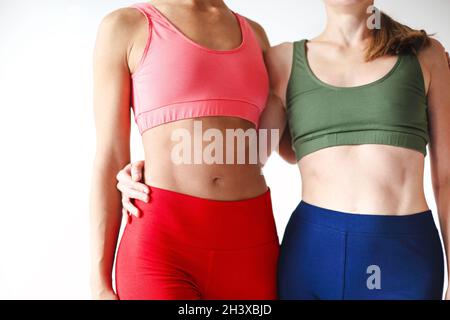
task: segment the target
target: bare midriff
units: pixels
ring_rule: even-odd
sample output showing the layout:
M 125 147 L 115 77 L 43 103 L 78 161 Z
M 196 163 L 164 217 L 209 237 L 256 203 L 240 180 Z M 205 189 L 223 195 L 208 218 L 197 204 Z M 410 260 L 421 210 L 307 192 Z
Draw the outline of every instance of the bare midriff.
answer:
M 244 164 L 237 164 L 238 143 L 235 141 L 234 145 L 227 145 L 226 136 L 226 129 L 241 129 L 245 131 L 255 127 L 251 122 L 239 118 L 229 117 L 203 117 L 194 119 L 188 119 L 164 124 L 145 131 L 142 137 L 145 154 L 145 161 L 144 178 L 147 185 L 207 199 L 227 201 L 232 201 L 252 198 L 262 194 L 267 191 L 267 186 L 259 165 L 255 163 L 249 163 L 248 153 L 250 148 L 248 139 L 245 143 L 246 160 Z M 201 163 L 194 163 L 193 139 L 199 138 L 194 136 L 194 121 L 201 122 L 202 132 L 211 129 L 219 130 L 224 138 L 223 143 L 224 164 L 217 163 L 207 164 L 202 157 Z M 183 130 L 190 133 L 192 145 L 192 162 L 178 164 L 173 158 L 173 149 L 180 144 L 180 140 L 174 140 L 172 134 L 177 130 Z M 225 158 L 226 152 L 232 152 L 235 160 L 228 164 Z M 204 151 L 206 146 L 210 145 L 213 141 L 202 141 L 202 147 L 200 151 Z
M 338 146 L 322 149 L 303 157 L 298 163 L 302 179 L 302 199 L 306 202 L 317 206 L 339 211 L 351 213 L 389 215 L 405 215 L 417 213 L 428 210 L 423 187 L 424 155 L 417 151 L 399 147 L 383 145 L 367 144 L 369 145 L 345 146 Z

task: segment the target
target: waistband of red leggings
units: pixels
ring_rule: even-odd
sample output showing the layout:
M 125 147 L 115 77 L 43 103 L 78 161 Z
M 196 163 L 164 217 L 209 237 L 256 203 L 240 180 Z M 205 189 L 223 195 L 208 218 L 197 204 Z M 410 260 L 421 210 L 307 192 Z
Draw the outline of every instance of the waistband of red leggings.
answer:
M 150 186 L 151 191 L 149 204 L 138 200 L 133 201 L 142 214 L 141 218 L 132 218 L 131 224 L 139 225 L 141 235 L 147 231 L 149 236 L 156 233 L 161 239 L 203 248 L 228 249 L 248 248 L 270 243 L 278 240 L 272 208 L 270 189 L 258 196 L 248 199 L 233 201 L 226 201 L 206 199 Z

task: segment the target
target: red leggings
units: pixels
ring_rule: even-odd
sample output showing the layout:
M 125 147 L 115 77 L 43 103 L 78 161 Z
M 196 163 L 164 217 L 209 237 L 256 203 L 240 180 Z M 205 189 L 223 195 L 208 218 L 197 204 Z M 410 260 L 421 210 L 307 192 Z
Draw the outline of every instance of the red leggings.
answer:
M 134 299 L 179 300 L 202 299 L 218 300 L 227 299 L 276 299 L 276 274 L 279 246 L 269 192 L 255 198 L 239 201 L 220 201 L 204 199 L 152 187 L 150 204 L 135 200 L 135 205 L 142 211 L 142 217 L 129 219 L 119 245 L 116 261 L 116 289 L 120 299 Z

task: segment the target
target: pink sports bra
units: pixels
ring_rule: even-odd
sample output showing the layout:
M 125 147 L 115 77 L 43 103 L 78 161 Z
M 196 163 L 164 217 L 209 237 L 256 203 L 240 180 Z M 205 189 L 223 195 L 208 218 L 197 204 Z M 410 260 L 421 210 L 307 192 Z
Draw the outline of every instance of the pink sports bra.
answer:
M 260 115 L 265 106 L 269 90 L 269 82 L 260 45 L 246 19 L 235 13 L 241 29 L 242 37 L 242 44 L 235 49 L 224 51 L 213 50 L 201 46 L 188 38 L 152 5 L 148 3 L 139 3 L 131 5 L 145 15 L 148 21 L 150 35 L 143 55 L 132 77 L 132 104 L 135 119 L 141 134 L 149 129 L 162 124 L 183 119 L 211 116 L 224 116 L 241 118 L 253 122 L 257 128 Z

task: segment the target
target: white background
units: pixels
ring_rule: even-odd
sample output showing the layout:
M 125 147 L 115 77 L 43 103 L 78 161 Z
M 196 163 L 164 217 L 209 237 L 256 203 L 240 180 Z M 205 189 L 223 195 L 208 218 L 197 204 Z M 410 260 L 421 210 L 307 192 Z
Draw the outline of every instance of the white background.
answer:
M 0 0 L 0 196 L 0 299 L 90 299 L 89 286 L 88 198 L 92 163 L 95 145 L 92 106 L 92 52 L 99 21 L 110 11 L 130 4 L 134 1 L 104 0 L 55 0 L 23 1 Z M 226 1 L 230 8 L 262 24 L 273 44 L 313 37 L 323 29 L 325 19 L 322 0 L 230 0 Z M 412 27 L 425 29 L 436 36 L 446 47 L 450 49 L 450 0 L 417 1 L 403 0 L 383 0 L 375 3 L 383 10 Z M 265 170 L 268 183 L 272 190 L 274 207 L 280 239 L 290 214 L 300 199 L 300 181 L 297 169 L 273 157 Z M 142 159 L 142 152 L 137 127 L 133 127 L 133 160 Z M 429 166 L 427 161 L 426 180 L 426 193 L 431 210 L 436 210 L 430 182 Z

